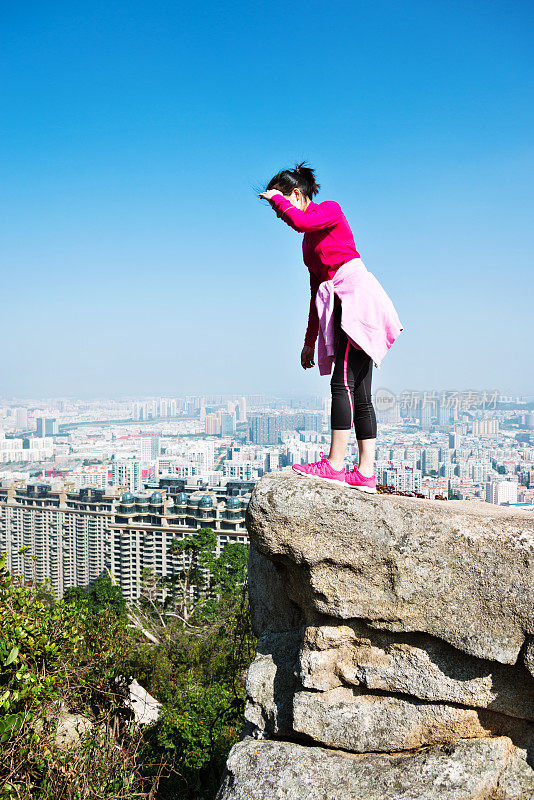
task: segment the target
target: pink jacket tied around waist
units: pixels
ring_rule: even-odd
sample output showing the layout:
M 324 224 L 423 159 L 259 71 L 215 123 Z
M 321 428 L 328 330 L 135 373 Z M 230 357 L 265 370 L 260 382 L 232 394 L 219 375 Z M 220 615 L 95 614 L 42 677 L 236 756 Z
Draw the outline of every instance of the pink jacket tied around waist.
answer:
M 334 295 L 338 295 L 341 301 L 341 326 L 348 338 L 361 347 L 372 359 L 377 368 L 393 343 L 403 329 L 396 311 L 391 300 L 375 276 L 367 270 L 360 258 L 355 258 L 342 265 L 331 279 L 321 283 L 316 294 L 316 304 L 319 320 L 319 328 L 317 358 L 320 375 L 330 375 L 335 358 Z

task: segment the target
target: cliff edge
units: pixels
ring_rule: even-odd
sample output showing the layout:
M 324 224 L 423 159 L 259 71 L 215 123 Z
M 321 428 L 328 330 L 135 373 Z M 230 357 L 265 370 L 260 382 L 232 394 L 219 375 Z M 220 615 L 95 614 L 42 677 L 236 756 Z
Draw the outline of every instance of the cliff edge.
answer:
M 247 674 L 246 726 L 243 739 L 231 751 L 217 800 L 498 800 L 534 800 L 534 517 L 528 512 L 471 502 L 422 500 L 391 495 L 367 495 L 351 489 L 279 471 L 257 482 L 246 514 L 250 538 L 249 587 L 253 623 L 258 640 L 256 657 Z

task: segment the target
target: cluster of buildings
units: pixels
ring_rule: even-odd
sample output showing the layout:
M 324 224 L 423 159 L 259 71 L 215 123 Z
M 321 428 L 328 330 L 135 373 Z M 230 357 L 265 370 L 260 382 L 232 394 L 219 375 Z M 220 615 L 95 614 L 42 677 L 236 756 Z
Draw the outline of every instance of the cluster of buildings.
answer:
M 9 570 L 50 584 L 58 597 L 70 586 L 87 585 L 107 568 L 128 600 L 138 598 L 146 569 L 164 577 L 184 566 L 178 557 L 169 554 L 170 543 L 207 526 L 216 531 L 219 551 L 228 543 L 248 543 L 244 514 L 254 482 L 268 472 L 319 459 L 329 444 L 329 398 L 224 397 L 215 395 L 128 401 L 78 401 L 66 399 L 0 405 L 0 552 L 6 552 Z M 374 399 L 379 425 L 376 458 L 377 483 L 394 489 L 420 493 L 430 498 L 438 496 L 534 508 L 534 412 L 522 397 L 487 406 L 487 397 L 477 403 L 428 393 L 398 397 L 379 389 Z M 347 456 L 347 467 L 357 460 L 357 442 L 352 438 Z
M 185 481 L 170 478 L 151 483 L 145 490 L 136 492 L 89 488 L 76 489 L 67 483 L 56 489 L 45 483 L 25 484 L 18 480 L 0 488 L 0 552 L 6 554 L 7 569 L 30 580 L 48 584 L 56 596 L 61 597 L 67 587 L 86 586 L 106 570 L 111 573 L 127 600 L 137 600 L 143 588 L 143 576 L 147 570 L 158 577 L 171 576 L 184 568 L 184 556 L 169 555 L 171 541 L 193 534 L 201 528 L 209 528 L 217 532 L 217 555 L 226 544 L 248 542 L 245 524 L 245 512 L 252 486 L 229 483 L 223 492 L 187 487 Z
M 39 437 L 30 439 L 12 438 L 7 438 L 4 432 L 0 429 L 0 464 L 10 464 L 24 462 L 31 462 L 35 463 L 45 461 L 52 458 L 54 454 L 53 440 Z

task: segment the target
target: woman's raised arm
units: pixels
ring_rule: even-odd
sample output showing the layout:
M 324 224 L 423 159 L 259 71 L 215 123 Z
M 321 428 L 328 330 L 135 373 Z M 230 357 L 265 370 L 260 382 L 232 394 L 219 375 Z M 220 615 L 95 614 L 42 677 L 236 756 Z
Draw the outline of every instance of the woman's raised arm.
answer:
M 286 223 L 299 232 L 307 232 L 331 227 L 336 224 L 340 217 L 342 212 L 338 203 L 334 201 L 324 201 L 315 209 L 307 211 L 302 211 L 294 206 L 285 196 L 278 192 L 268 199 L 270 203 L 277 213 Z

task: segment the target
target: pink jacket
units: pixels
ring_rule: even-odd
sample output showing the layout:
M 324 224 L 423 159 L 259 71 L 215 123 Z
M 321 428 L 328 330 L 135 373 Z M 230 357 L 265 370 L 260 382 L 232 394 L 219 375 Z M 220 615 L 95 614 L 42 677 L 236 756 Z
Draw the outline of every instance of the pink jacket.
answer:
M 383 358 L 403 328 L 396 311 L 391 300 L 375 276 L 367 270 L 360 258 L 354 258 L 339 267 L 332 278 L 321 283 L 317 292 L 316 301 L 319 323 L 317 358 L 320 375 L 330 374 L 335 359 L 334 295 L 338 295 L 341 301 L 341 326 L 348 338 L 366 352 L 373 360 L 378 369 Z

